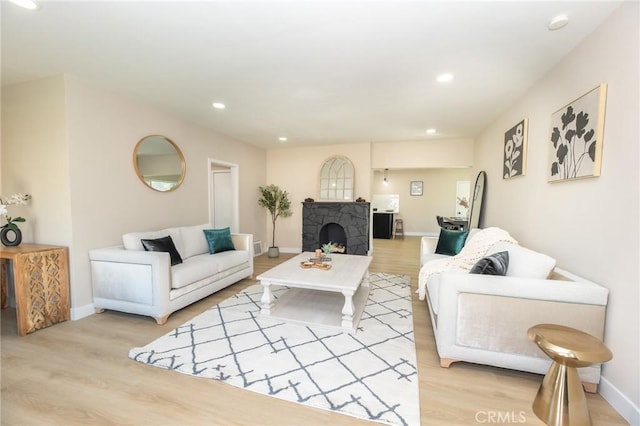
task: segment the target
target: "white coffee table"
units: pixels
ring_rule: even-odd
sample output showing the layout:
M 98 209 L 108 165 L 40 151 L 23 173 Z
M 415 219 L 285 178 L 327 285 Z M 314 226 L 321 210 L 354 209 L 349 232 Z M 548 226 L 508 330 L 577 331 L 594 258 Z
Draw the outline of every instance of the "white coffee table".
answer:
M 261 274 L 257 277 L 264 289 L 261 301 L 261 314 L 286 321 L 310 325 L 320 325 L 350 332 L 356 331 L 369 294 L 368 269 L 372 257 L 346 254 L 334 254 L 329 264 L 333 267 L 328 270 L 313 268 L 304 269 L 299 264 L 315 255 L 310 252 L 305 252 Z M 273 296 L 272 285 L 282 285 L 290 288 L 276 300 Z

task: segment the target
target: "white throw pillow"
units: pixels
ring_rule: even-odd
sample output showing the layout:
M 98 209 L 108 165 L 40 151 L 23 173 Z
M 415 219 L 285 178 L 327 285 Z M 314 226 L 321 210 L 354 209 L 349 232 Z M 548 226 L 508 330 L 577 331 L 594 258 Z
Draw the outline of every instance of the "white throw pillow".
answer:
M 180 235 L 178 228 L 169 228 L 157 231 L 137 232 L 124 234 L 122 237 L 124 248 L 128 250 L 138 250 L 143 251 L 144 249 L 140 240 L 143 239 L 155 239 L 167 236 L 171 236 L 171 237 L 178 252 L 182 255 L 183 249 L 182 238 Z
M 556 260 L 547 255 L 528 249 L 519 245 L 506 242 L 498 242 L 487 251 L 486 255 L 490 255 L 498 252 L 505 251 L 509 251 L 509 264 L 506 275 L 507 276 L 544 279 L 548 278 L 556 265 Z
M 202 225 L 199 225 L 183 227 L 180 228 L 180 232 L 182 236 L 182 240 L 184 247 L 184 253 L 181 252 L 183 258 L 187 258 L 209 252 L 207 241 L 203 230 L 212 228 L 207 223 Z

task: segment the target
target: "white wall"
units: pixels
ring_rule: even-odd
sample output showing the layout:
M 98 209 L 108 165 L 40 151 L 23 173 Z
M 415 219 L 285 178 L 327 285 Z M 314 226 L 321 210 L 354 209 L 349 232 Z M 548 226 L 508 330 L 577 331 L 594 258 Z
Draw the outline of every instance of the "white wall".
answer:
M 374 169 L 389 168 L 414 169 L 406 176 L 406 190 L 407 196 L 409 181 L 411 176 L 421 176 L 435 186 L 445 182 L 453 183 L 451 198 L 455 201 L 455 176 L 467 176 L 473 159 L 473 140 L 469 139 L 432 140 L 389 143 L 361 143 L 293 148 L 272 149 L 267 152 L 267 183 L 277 185 L 289 192 L 292 203 L 293 216 L 289 218 L 279 219 L 276 225 L 276 244 L 283 251 L 295 251 L 301 249 L 301 232 L 302 226 L 301 203 L 307 196 L 319 200 L 319 175 L 321 166 L 327 158 L 336 155 L 344 155 L 354 163 L 356 179 L 354 198 L 361 197 L 370 202 L 376 182 L 372 180 Z M 445 189 L 429 186 L 429 194 L 406 202 L 407 210 L 405 230 L 409 232 L 437 232 L 437 226 L 428 223 L 432 212 L 440 211 L 444 208 Z M 437 176 L 436 168 L 450 168 L 463 167 L 456 172 L 441 172 L 454 174 L 448 177 Z M 428 208 L 424 217 L 420 217 L 420 208 Z M 266 220 L 269 234 L 271 230 L 270 216 Z M 453 204 L 447 210 L 453 211 Z M 270 239 L 264 242 L 270 245 Z M 428 171 L 424 168 L 434 168 Z M 386 193 L 401 193 L 392 191 Z
M 360 196 L 370 202 L 371 169 L 370 164 L 370 155 L 371 149 L 369 143 L 334 145 L 268 150 L 267 155 L 267 184 L 274 184 L 289 192 L 293 214 L 290 218 L 280 218 L 276 224 L 276 246 L 279 246 L 281 251 L 300 251 L 302 244 L 302 202 L 309 197 L 319 201 L 319 176 L 321 167 L 328 158 L 337 155 L 345 156 L 351 160 L 355 169 L 355 177 L 354 200 Z M 270 246 L 271 220 L 269 215 L 266 220 L 270 237 L 262 243 Z M 258 190 L 256 186 L 254 203 L 257 204 Z
M 155 107 L 102 89 L 69 76 L 60 76 L 3 88 L 3 156 L 3 190 L 30 192 L 34 195 L 28 218 L 36 228 L 32 239 L 24 241 L 69 245 L 72 310 L 72 318 L 92 313 L 92 295 L 88 251 L 93 248 L 120 244 L 122 233 L 159 229 L 172 226 L 208 223 L 208 159 L 212 158 L 240 165 L 240 231 L 254 234 L 256 239 L 265 239 L 264 212 L 256 205 L 255 188 L 264 183 L 266 177 L 265 152 L 259 149 L 210 131 Z M 133 167 L 133 150 L 139 139 L 150 134 L 163 134 L 175 142 L 184 153 L 187 172 L 183 183 L 177 190 L 167 193 L 154 192 L 139 181 Z
M 381 169 L 388 168 L 392 169 L 423 168 L 469 167 L 473 166 L 474 144 L 474 139 L 434 139 L 419 141 L 414 141 L 379 143 L 372 143 L 371 169 Z
M 614 354 L 613 360 L 604 366 L 601 393 L 633 424 L 640 423 L 637 409 L 640 404 L 639 338 L 640 334 L 639 303 L 639 224 L 638 191 L 639 83 L 639 47 L 638 2 L 625 4 L 550 72 L 529 90 L 527 94 L 481 134 L 477 141 L 474 169 L 486 169 L 488 177 L 486 196 L 486 226 L 494 225 L 508 229 L 521 244 L 546 253 L 556 258 L 560 267 L 603 285 L 610 290 L 605 333 L 605 342 Z M 601 177 L 552 184 L 547 181 L 550 114 L 603 82 L 608 84 L 602 167 Z M 501 179 L 504 132 L 525 117 L 529 117 L 529 139 L 527 176 L 509 180 Z
M 27 206 L 9 206 L 9 216 L 23 216 L 27 222 L 18 225 L 23 232 L 23 241 L 68 246 L 71 242 L 71 219 L 69 177 L 69 151 L 66 134 L 64 79 L 60 76 L 2 88 L 2 164 L 1 195 L 8 196 L 18 192 L 31 194 L 33 198 Z
M 383 184 L 383 171 L 374 171 L 372 186 L 372 194 L 400 194 L 400 213 L 394 216 L 394 218 L 403 220 L 405 234 L 412 235 L 437 234 L 440 229 L 436 220 L 436 215 L 447 216 L 455 216 L 456 187 L 457 181 L 471 181 L 472 186 L 475 179 L 471 174 L 471 168 L 433 168 L 429 169 L 412 169 L 388 170 L 388 185 Z M 423 196 L 410 196 L 410 181 L 423 181 Z

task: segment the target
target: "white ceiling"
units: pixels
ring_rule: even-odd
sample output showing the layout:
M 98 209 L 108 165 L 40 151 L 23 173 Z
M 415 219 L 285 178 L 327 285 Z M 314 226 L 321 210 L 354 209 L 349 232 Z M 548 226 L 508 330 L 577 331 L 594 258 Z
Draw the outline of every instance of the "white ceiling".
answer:
M 43 2 L 40 11 L 27 11 L 3 0 L 1 7 L 2 31 L 2 85 L 63 73 L 67 73 L 108 88 L 145 100 L 217 131 L 258 146 L 272 147 L 361 142 L 424 140 L 432 138 L 474 137 L 496 118 L 620 5 L 620 1 L 465 1 L 356 1 L 247 1 Z M 548 20 L 562 12 L 571 20 L 566 28 L 553 32 L 547 29 Z M 453 82 L 441 85 L 434 78 L 446 70 L 456 74 Z M 224 102 L 228 109 L 221 111 L 211 108 L 212 101 Z M 426 136 L 426 128 L 437 128 L 436 136 Z M 278 142 L 279 135 L 289 138 L 285 144 Z

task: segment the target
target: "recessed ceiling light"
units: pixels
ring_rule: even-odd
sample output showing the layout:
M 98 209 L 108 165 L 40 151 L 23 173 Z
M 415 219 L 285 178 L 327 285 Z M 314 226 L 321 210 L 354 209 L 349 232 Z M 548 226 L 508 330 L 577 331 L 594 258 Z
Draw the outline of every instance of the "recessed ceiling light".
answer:
M 564 27 L 568 24 L 569 20 L 568 16 L 563 14 L 555 16 L 551 19 L 548 25 L 548 30 L 553 31 L 560 29 Z
M 288 140 L 287 137 L 280 137 L 277 139 L 281 142 L 286 142 Z
M 213 102 L 212 105 L 215 109 L 219 109 L 221 110 L 226 108 L 226 105 L 224 103 L 218 102 Z
M 10 2 L 15 4 L 16 5 L 29 10 L 36 10 L 40 8 L 39 4 L 37 3 L 33 0 L 9 0 Z
M 437 76 L 436 78 L 437 82 L 442 83 L 444 83 L 452 81 L 454 79 L 454 75 L 452 73 L 448 72 L 447 73 L 443 73 Z
M 426 133 L 430 135 L 432 135 L 436 134 L 436 129 L 432 128 L 430 128 L 426 130 Z

